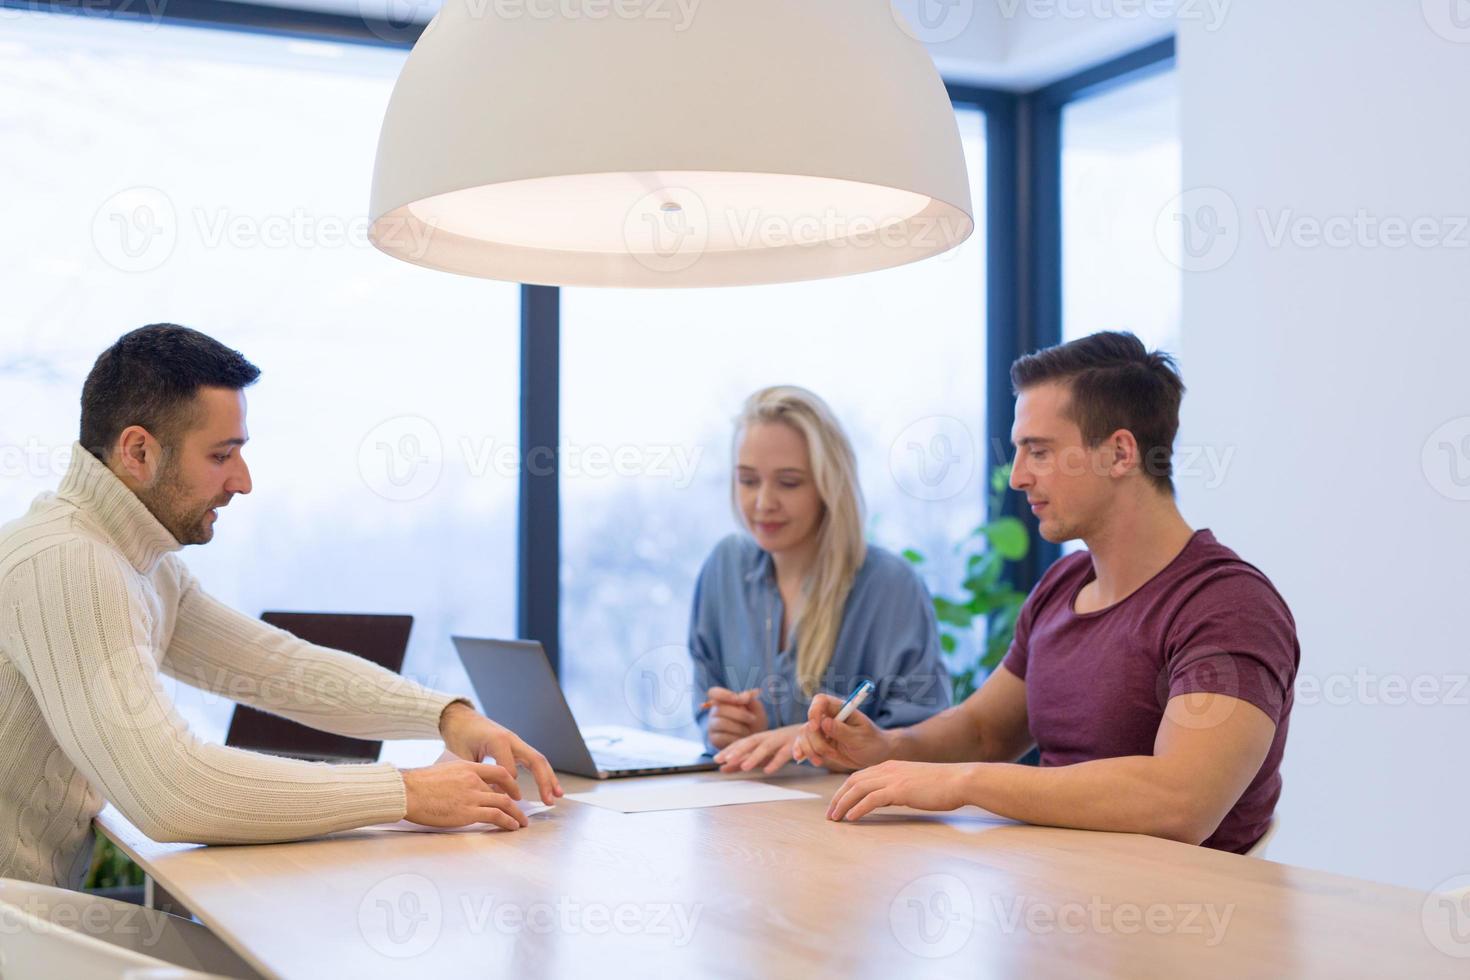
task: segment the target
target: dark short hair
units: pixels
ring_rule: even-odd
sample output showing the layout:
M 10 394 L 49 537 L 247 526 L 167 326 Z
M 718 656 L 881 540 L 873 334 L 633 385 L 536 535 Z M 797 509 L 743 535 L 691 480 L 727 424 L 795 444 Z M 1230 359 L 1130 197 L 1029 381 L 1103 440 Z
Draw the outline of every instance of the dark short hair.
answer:
M 1139 447 L 1145 475 L 1161 490 L 1173 494 L 1172 451 L 1179 424 L 1179 409 L 1185 388 L 1172 355 L 1161 351 L 1149 352 L 1134 334 L 1126 332 L 1103 332 L 1022 356 L 1013 363 L 1010 373 L 1014 393 L 1048 382 L 1065 384 L 1071 393 L 1068 416 L 1078 424 L 1087 445 L 1096 446 L 1118 429 L 1131 431 Z
M 194 329 L 160 322 L 128 332 L 98 357 L 84 384 L 81 399 L 80 444 L 104 462 L 122 431 L 132 425 L 142 426 L 167 447 L 172 447 L 190 425 L 192 402 L 202 386 L 241 390 L 257 381 L 260 371 L 239 353 Z

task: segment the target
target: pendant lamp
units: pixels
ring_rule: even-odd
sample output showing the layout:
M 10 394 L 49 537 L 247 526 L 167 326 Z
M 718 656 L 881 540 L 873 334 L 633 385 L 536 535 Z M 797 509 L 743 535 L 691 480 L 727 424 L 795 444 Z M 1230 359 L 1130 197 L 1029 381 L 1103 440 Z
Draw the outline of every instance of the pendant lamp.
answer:
M 645 288 L 730 286 L 816 279 L 890 268 L 941 253 L 963 242 L 974 230 L 966 166 L 953 108 L 930 56 L 887 0 L 447 0 L 409 54 L 395 87 L 381 129 L 372 186 L 370 238 L 378 249 L 408 262 L 455 273 L 532 284 Z

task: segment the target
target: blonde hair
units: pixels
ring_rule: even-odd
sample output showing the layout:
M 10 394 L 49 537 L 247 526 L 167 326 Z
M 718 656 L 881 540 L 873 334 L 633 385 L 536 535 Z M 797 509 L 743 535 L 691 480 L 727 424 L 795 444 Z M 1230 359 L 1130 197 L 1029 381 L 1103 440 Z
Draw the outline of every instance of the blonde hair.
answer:
M 732 452 L 732 500 L 738 520 L 743 521 L 733 474 L 738 464 L 738 448 L 744 432 L 755 423 L 783 423 L 804 436 L 823 513 L 817 529 L 818 546 L 815 561 L 802 586 L 803 606 L 793 623 L 797 641 L 797 676 L 806 697 L 814 695 L 831 661 L 842 622 L 845 603 L 866 556 L 864 499 L 858 482 L 855 457 L 850 442 L 828 405 L 816 394 L 794 385 L 763 388 L 748 398 L 738 418 Z

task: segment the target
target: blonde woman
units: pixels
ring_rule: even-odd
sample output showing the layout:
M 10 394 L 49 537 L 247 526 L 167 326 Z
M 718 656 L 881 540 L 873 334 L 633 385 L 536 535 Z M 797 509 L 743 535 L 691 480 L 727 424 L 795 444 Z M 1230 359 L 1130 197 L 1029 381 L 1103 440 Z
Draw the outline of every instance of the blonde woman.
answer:
M 863 540 L 864 508 L 851 444 L 825 402 L 805 389 L 783 385 L 758 391 L 748 399 L 738 420 L 734 442 L 732 496 L 736 516 L 748 533 L 731 535 L 718 544 L 700 572 L 693 604 L 690 643 L 696 678 L 696 717 L 724 771 L 776 770 L 792 760 L 792 748 L 814 694 L 825 693 L 844 698 L 864 679 L 877 687 L 861 709 L 880 726 L 906 726 L 923 720 L 950 706 L 949 680 L 940 656 L 939 634 L 930 595 L 908 562 Z

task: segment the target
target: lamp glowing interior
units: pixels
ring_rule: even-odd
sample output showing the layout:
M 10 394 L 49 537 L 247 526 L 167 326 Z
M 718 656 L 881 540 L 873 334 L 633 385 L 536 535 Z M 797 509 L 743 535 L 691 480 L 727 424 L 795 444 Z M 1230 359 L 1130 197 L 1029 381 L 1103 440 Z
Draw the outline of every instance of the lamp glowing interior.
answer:
M 841 179 L 759 173 L 688 171 L 680 172 L 606 173 L 537 178 L 470 188 L 442 194 L 408 205 L 413 216 L 431 229 L 508 246 L 568 252 L 631 254 L 664 253 L 673 248 L 697 247 L 702 252 L 724 252 L 866 240 L 885 229 L 895 229 L 927 209 L 932 199 L 914 192 Z

